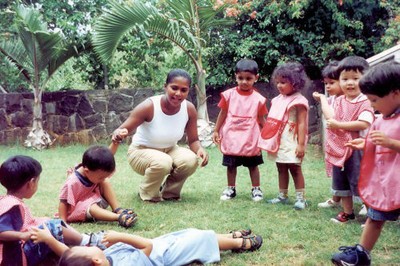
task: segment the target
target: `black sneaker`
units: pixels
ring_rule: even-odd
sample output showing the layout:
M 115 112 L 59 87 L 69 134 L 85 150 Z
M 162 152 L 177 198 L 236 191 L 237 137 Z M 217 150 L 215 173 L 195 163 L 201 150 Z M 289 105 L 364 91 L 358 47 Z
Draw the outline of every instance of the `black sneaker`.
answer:
M 236 191 L 235 187 L 228 186 L 223 192 L 220 198 L 220 200 L 224 200 L 223 201 L 232 199 L 232 198 L 236 197 Z
M 351 265 L 358 266 L 371 265 L 371 258 L 368 251 L 364 249 L 361 245 L 358 244 L 354 246 L 343 246 L 338 249 L 342 252 L 333 254 L 331 261 L 336 265 L 351 266 L 353 266 Z

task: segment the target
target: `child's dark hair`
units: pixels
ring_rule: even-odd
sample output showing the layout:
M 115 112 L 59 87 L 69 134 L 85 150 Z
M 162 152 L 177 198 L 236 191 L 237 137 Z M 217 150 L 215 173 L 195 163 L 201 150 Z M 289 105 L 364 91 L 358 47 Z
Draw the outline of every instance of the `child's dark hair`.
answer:
M 244 72 L 249 72 L 255 75 L 259 74 L 258 73 L 258 65 L 256 61 L 249 59 L 242 59 L 238 61 L 235 68 L 235 73 Z
M 299 91 L 304 88 L 308 78 L 305 72 L 303 65 L 297 62 L 288 62 L 281 65 L 277 66 L 274 70 L 272 74 L 271 79 L 276 86 L 276 80 L 279 78 L 287 79 L 291 84 L 293 87 L 295 91 Z
M 186 71 L 182 69 L 173 69 L 167 74 L 166 83 L 167 84 L 169 84 L 174 78 L 178 77 L 182 77 L 188 80 L 189 82 L 189 88 L 191 85 L 192 79 L 189 73 Z
M 102 170 L 106 172 L 113 172 L 115 169 L 115 160 L 113 155 L 109 148 L 104 146 L 97 146 L 97 145 L 91 147 L 84 152 L 80 166 L 87 167 L 90 171 Z
M 400 64 L 395 62 L 391 62 L 389 63 L 383 63 L 375 66 L 366 72 L 367 73 L 360 78 L 359 85 L 362 93 L 375 95 L 379 97 L 383 97 L 394 91 L 400 90 Z
M 349 56 L 347 57 L 346 57 L 340 61 L 337 69 L 339 76 L 342 71 L 357 71 L 363 74 L 369 68 L 369 64 L 366 60 L 365 58 L 358 56 Z
M 60 266 L 92 266 L 93 264 L 92 258 L 88 257 L 81 256 L 77 256 L 77 255 L 73 253 L 71 249 L 67 249 L 61 256 L 59 261 L 58 264 Z
M 322 73 L 322 77 L 334 80 L 339 80 L 339 76 L 340 74 L 337 70 L 337 69 L 339 62 L 340 61 L 333 60 L 335 61 L 331 61 L 323 68 Z
M 15 191 L 19 189 L 25 185 L 29 181 L 33 178 L 39 177 L 42 171 L 41 164 L 36 160 L 28 156 L 18 155 L 10 158 L 5 161 L 0 167 L 0 183 L 9 191 Z

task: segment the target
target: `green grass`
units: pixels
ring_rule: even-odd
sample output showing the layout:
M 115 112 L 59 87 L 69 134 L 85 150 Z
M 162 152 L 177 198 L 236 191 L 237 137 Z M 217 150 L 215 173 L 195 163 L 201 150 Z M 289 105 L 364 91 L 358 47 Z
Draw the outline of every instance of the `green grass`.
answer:
M 237 197 L 233 200 L 224 203 L 219 200 L 220 194 L 226 185 L 226 168 L 221 165 L 222 156 L 216 148 L 209 149 L 210 159 L 208 166 L 199 169 L 186 183 L 183 190 L 181 202 L 144 203 L 137 196 L 139 184 L 142 177 L 132 171 L 126 160 L 127 145 L 122 145 L 116 156 L 117 170 L 111 180 L 122 207 L 134 208 L 139 216 L 139 222 L 132 228 L 127 230 L 120 227 L 115 223 L 95 223 L 71 224 L 82 233 L 110 229 L 138 234 L 149 238 L 173 231 L 191 227 L 203 229 L 212 229 L 218 232 L 227 232 L 233 229 L 252 228 L 254 232 L 264 237 L 264 244 L 260 250 L 254 253 L 234 254 L 230 252 L 222 252 L 220 265 L 329 265 L 331 255 L 342 245 L 353 245 L 358 242 L 362 231 L 360 224 L 366 218 L 358 217 L 357 221 L 344 225 L 335 224 L 329 221 L 340 209 L 317 209 L 317 203 L 326 200 L 329 196 L 331 180 L 325 177 L 323 157 L 318 147 L 310 146 L 303 165 L 303 171 L 306 178 L 306 194 L 310 207 L 303 211 L 295 211 L 292 206 L 294 202 L 294 188 L 291 180 L 289 191 L 292 200 L 290 205 L 270 205 L 264 201 L 256 203 L 250 199 L 250 180 L 247 169 L 242 167 L 238 168 L 237 185 Z M 26 201 L 35 216 L 52 216 L 57 211 L 59 190 L 66 178 L 66 169 L 79 162 L 86 147 L 81 146 L 57 147 L 39 152 L 19 147 L 0 146 L 0 163 L 12 155 L 21 154 L 32 156 L 42 163 L 43 168 L 38 193 Z M 400 264 L 400 247 L 399 243 L 400 225 L 397 221 L 386 224 L 382 234 L 372 254 L 374 265 Z M 264 156 L 265 163 L 260 166 L 262 188 L 266 199 L 277 196 L 277 173 L 275 165 Z M 0 193 L 4 194 L 4 188 L 0 187 Z M 356 205 L 357 213 L 361 206 Z

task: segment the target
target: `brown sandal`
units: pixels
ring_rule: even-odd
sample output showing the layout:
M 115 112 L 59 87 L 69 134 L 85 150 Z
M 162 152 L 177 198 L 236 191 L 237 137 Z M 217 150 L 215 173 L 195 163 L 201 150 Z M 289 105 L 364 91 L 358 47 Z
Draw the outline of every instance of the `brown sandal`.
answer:
M 257 235 L 248 235 L 250 236 L 245 236 L 241 239 L 243 239 L 241 247 L 236 249 L 232 249 L 232 252 L 237 253 L 248 252 L 252 252 L 257 250 L 262 246 L 263 240 L 261 236 Z M 250 242 L 250 247 L 248 248 L 246 248 L 246 243 L 248 239 Z
M 242 238 L 251 234 L 252 232 L 252 230 L 250 229 L 244 229 L 242 230 L 233 230 L 228 233 L 231 233 L 232 234 L 232 238 Z M 241 235 L 242 236 L 238 236 L 237 233 L 240 233 Z

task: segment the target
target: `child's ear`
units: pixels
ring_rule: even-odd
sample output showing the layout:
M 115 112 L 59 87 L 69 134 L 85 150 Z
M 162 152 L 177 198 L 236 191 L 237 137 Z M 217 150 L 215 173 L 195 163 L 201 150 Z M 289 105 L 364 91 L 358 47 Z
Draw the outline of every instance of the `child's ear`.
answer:
M 100 258 L 94 257 L 96 258 L 92 258 L 93 265 L 97 265 L 100 266 L 103 264 L 103 260 Z
M 257 74 L 255 80 L 255 82 L 257 82 L 259 78 L 259 74 Z

